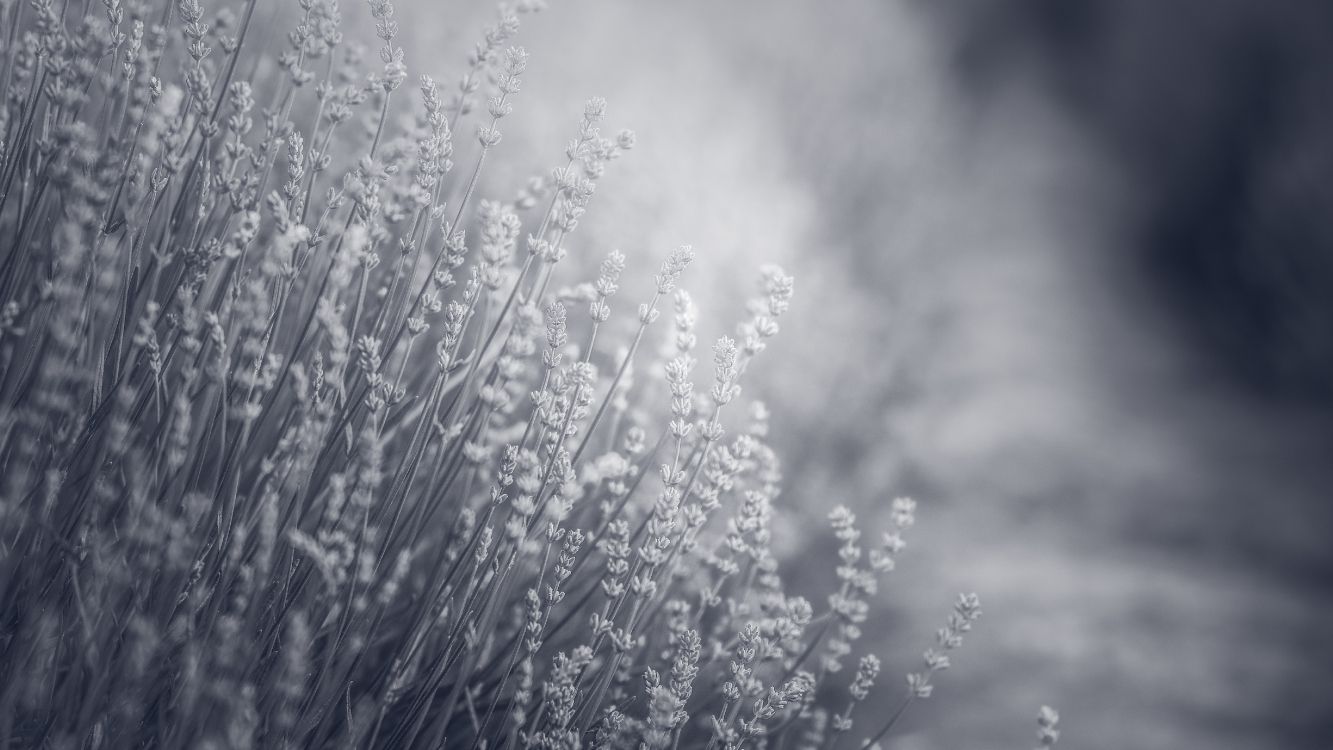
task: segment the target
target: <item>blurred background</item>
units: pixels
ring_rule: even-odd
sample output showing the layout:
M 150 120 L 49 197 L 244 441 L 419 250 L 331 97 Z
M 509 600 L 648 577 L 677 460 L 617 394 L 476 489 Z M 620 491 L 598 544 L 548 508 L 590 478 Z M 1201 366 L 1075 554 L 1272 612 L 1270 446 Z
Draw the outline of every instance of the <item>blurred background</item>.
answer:
M 774 441 L 788 461 L 780 541 L 786 557 L 830 551 L 823 516 L 835 502 L 854 507 L 868 530 L 885 526 L 889 499 L 903 493 L 919 500 L 918 525 L 860 645 L 883 656 L 887 673 L 873 699 L 890 706 L 958 591 L 978 591 L 986 614 L 930 700 L 914 705 L 887 746 L 903 748 L 1031 747 L 1039 704 L 1060 709 L 1068 748 L 1333 748 L 1333 497 L 1333 106 L 1333 4 L 1287 0 L 749 0 L 676 2 L 560 0 L 525 21 L 517 39 L 533 56 L 485 191 L 502 198 L 559 161 L 587 96 L 609 99 L 608 127 L 636 129 L 640 146 L 611 168 L 570 246 L 569 284 L 613 247 L 624 250 L 643 281 L 673 245 L 691 243 L 701 255 L 686 284 L 700 304 L 704 343 L 739 319 L 760 263 L 777 262 L 797 277 L 797 296 L 779 337 L 747 376 L 746 393 L 770 404 Z M 451 82 L 495 9 L 486 3 L 398 2 L 409 67 Z M 812 595 L 832 578 L 831 566 L 788 566 L 783 574 Z

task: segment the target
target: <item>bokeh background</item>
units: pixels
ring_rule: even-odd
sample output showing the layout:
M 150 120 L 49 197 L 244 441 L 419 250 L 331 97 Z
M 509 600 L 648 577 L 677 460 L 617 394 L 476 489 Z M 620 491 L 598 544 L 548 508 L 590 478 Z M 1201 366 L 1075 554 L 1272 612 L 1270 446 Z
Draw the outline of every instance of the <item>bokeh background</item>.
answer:
M 1068 748 L 1333 748 L 1333 459 L 1333 5 L 1292 0 L 677 0 L 556 0 L 547 12 L 527 17 L 517 39 L 533 56 L 485 191 L 504 197 L 557 162 L 588 95 L 610 100 L 609 126 L 636 129 L 640 146 L 609 171 L 571 248 L 568 280 L 616 246 L 644 278 L 672 245 L 692 243 L 701 256 L 687 284 L 701 306 L 705 336 L 731 329 L 760 263 L 777 262 L 798 277 L 797 301 L 746 388 L 771 406 L 774 440 L 788 460 L 780 543 L 789 561 L 829 552 L 822 517 L 835 502 L 853 506 L 868 527 L 882 526 L 890 498 L 905 493 L 920 501 L 919 523 L 860 645 L 883 656 L 887 673 L 873 699 L 888 707 L 959 590 L 978 591 L 986 614 L 929 701 L 915 705 L 888 745 L 903 748 L 1030 747 L 1039 704 L 1060 708 Z M 398 12 L 411 69 L 451 81 L 495 9 L 484 2 L 400 1 Z M 788 564 L 783 574 L 812 593 L 833 576 L 821 566 Z

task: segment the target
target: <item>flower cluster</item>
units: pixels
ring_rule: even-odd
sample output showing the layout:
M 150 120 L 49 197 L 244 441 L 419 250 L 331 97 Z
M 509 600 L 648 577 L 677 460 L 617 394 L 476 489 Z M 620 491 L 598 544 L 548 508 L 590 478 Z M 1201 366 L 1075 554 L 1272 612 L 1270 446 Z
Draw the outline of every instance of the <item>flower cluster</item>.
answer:
M 697 309 L 685 288 L 697 254 L 688 246 L 609 251 L 598 266 L 566 248 L 609 170 L 637 144 L 631 130 L 603 136 L 609 105 L 596 97 L 570 116 L 572 136 L 540 176 L 496 199 L 490 166 L 506 152 L 499 126 L 515 109 L 530 59 L 514 38 L 541 0 L 505 2 L 450 84 L 421 76 L 412 88 L 401 32 L 411 20 L 391 0 L 366 0 L 372 27 L 346 38 L 336 0 L 301 0 L 272 16 L 265 3 L 216 0 L 103 0 L 99 3 L 0 0 L 0 380 L 0 670 L 0 736 L 14 747 L 726 748 L 813 745 L 852 729 L 852 707 L 871 701 L 880 662 L 864 654 L 852 680 L 825 680 L 854 649 L 881 574 L 893 568 L 916 505 L 894 500 L 888 533 L 867 553 L 850 511 L 834 511 L 838 587 L 823 611 L 786 592 L 772 540 L 783 484 L 764 406 L 742 401 L 742 383 L 792 305 L 793 280 L 767 265 L 745 320 L 713 346 L 711 381 L 695 389 Z M 909 687 L 920 698 L 979 614 L 975 597 L 963 597 Z M 634 253 L 661 260 L 646 297 L 615 311 Z M 378 49 L 368 71 L 352 38 L 361 35 Z M 1055 713 L 1042 710 L 1042 746 L 1055 743 Z M 285 39 L 258 28 L 270 17 L 291 25 Z M 847 707 L 830 719 L 824 695 Z

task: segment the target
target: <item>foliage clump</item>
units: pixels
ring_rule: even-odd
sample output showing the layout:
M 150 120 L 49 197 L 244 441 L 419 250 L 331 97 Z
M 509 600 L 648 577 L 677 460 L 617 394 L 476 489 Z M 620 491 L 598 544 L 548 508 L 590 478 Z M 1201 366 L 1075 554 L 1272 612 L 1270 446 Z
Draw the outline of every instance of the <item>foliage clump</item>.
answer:
M 823 611 L 784 590 L 768 541 L 781 478 L 762 407 L 737 420 L 740 385 L 790 305 L 794 282 L 778 268 L 766 267 L 749 318 L 713 346 L 707 390 L 696 389 L 696 311 L 683 285 L 696 254 L 687 246 L 666 253 L 647 300 L 623 306 L 618 295 L 627 256 L 608 252 L 594 279 L 557 294 L 552 282 L 606 170 L 636 144 L 631 131 L 604 137 L 605 101 L 589 100 L 558 165 L 507 199 L 481 199 L 482 167 L 502 146 L 501 124 L 517 103 L 529 56 L 510 43 L 536 1 L 506 7 L 471 53 L 453 88 L 422 75 L 412 98 L 395 9 L 388 0 L 369 0 L 379 50 L 371 73 L 341 30 L 337 0 L 298 0 L 299 19 L 278 52 L 257 49 L 256 2 L 0 0 L 0 140 L 0 672 L 0 740 L 22 747 L 682 747 L 831 746 L 853 729 L 853 711 L 874 688 L 880 662 L 867 654 L 849 679 L 838 674 L 864 625 L 879 577 L 892 568 L 915 505 L 897 500 L 894 531 L 866 550 L 850 512 L 834 510 L 838 585 Z M 979 611 L 972 596 L 961 598 L 923 672 L 911 675 L 902 704 L 923 697 Z M 672 313 L 660 362 L 643 345 L 664 308 Z M 458 141 L 468 142 L 466 164 L 454 164 Z

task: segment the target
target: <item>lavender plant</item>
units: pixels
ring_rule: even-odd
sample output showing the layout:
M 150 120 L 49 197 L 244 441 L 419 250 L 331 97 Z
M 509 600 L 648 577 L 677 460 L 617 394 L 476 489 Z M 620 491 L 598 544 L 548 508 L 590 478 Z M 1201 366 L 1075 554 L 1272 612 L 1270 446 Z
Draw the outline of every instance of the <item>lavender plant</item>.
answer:
M 784 590 L 768 529 L 782 479 L 760 406 L 747 423 L 732 404 L 793 296 L 793 279 L 769 266 L 747 320 L 713 346 L 712 372 L 696 377 L 695 307 L 682 287 L 696 254 L 685 246 L 667 252 L 646 301 L 620 301 L 627 257 L 613 250 L 590 282 L 557 294 L 566 249 L 607 170 L 635 145 L 631 131 L 604 137 L 605 101 L 588 101 L 556 166 L 507 200 L 481 198 L 483 166 L 501 153 L 503 121 L 519 102 L 528 55 L 511 43 L 536 0 L 504 6 L 450 87 L 422 75 L 412 96 L 393 3 L 369 0 L 379 62 L 367 73 L 360 48 L 343 37 L 337 0 L 296 0 L 297 21 L 278 51 L 259 49 L 256 0 L 216 3 L 193 0 L 0 0 L 0 467 L 0 740 L 7 746 L 70 748 L 179 747 L 741 748 L 849 746 L 854 712 L 875 687 L 880 662 L 866 654 L 850 682 L 838 673 L 863 628 L 879 576 L 891 570 L 915 506 L 896 501 L 893 531 L 864 552 L 854 517 L 842 508 L 830 515 L 839 547 L 838 586 L 823 611 Z M 964 596 L 902 700 L 922 699 L 980 610 L 975 596 Z M 675 312 L 661 361 L 644 346 L 665 306 Z M 464 164 L 454 164 L 456 138 L 473 139 Z M 1054 742 L 1054 713 L 1043 719 L 1043 744 Z

